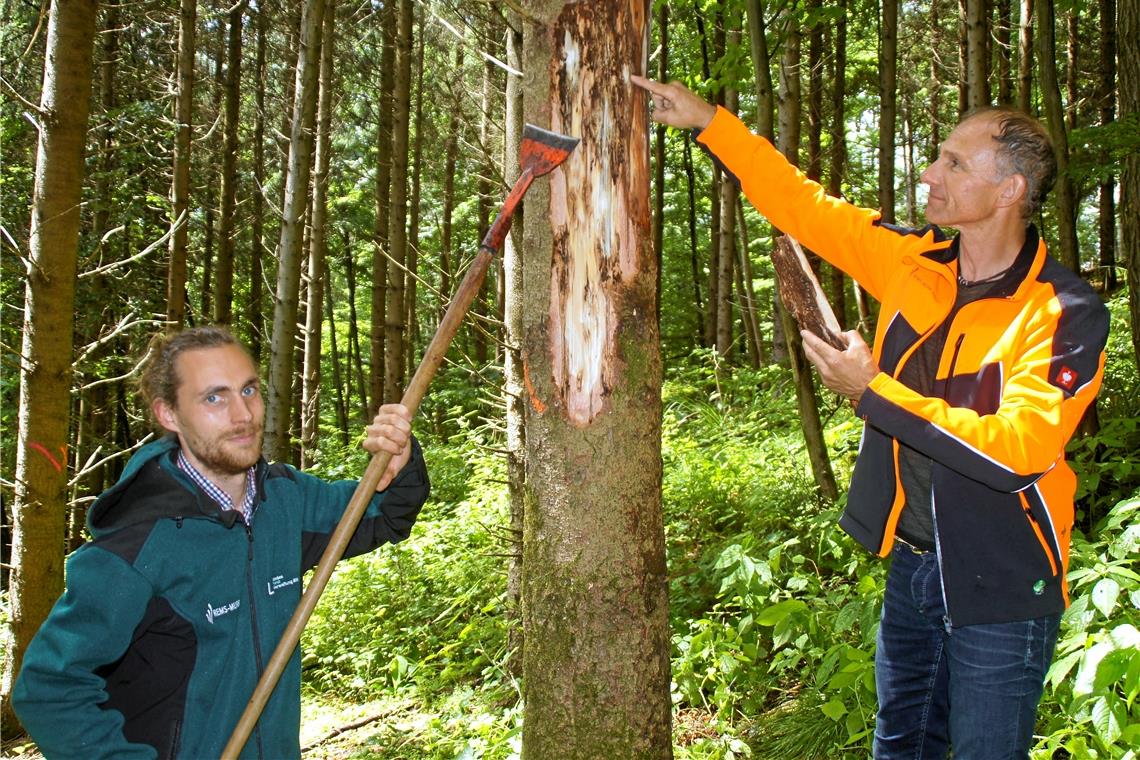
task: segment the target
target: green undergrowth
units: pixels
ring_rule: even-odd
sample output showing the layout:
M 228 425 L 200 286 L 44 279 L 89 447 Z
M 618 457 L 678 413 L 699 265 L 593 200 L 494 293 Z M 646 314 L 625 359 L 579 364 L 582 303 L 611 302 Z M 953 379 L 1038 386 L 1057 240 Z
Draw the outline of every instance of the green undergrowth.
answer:
M 857 547 L 835 524 L 843 503 L 827 503 L 815 487 L 800 429 L 792 380 L 785 369 L 729 370 L 708 352 L 696 352 L 668 371 L 663 392 L 663 494 L 670 582 L 675 757 L 686 760 L 752 758 L 866 758 L 869 754 L 875 707 L 872 657 L 886 565 Z M 345 563 L 336 572 L 304 638 L 305 738 L 308 743 L 356 721 L 364 724 L 305 752 L 308 758 L 517 758 L 522 733 L 521 685 L 507 669 L 507 510 L 500 433 L 480 420 L 493 414 L 455 404 L 422 434 L 433 478 L 433 497 L 409 541 Z M 1100 407 L 1101 432 L 1073 443 L 1069 452 L 1082 479 L 1070 567 L 1072 606 L 1066 614 L 1040 712 L 1035 758 L 1120 759 L 1140 753 L 1140 582 L 1135 561 L 1140 545 L 1137 374 L 1126 342 L 1114 337 Z M 841 491 L 850 476 L 861 429 L 848 407 L 825 392 L 820 396 L 829 450 Z M 327 452 L 325 471 L 348 476 L 358 464 L 355 453 Z M 1121 318 L 1121 302 L 1113 302 L 1114 321 Z

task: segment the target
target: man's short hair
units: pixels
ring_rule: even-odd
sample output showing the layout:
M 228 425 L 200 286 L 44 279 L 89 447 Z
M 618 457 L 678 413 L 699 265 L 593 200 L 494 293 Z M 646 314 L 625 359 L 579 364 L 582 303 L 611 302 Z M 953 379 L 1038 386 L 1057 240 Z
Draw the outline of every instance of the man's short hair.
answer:
M 1016 108 L 1004 106 L 978 108 L 964 117 L 963 122 L 977 117 L 986 116 L 992 119 L 998 129 L 993 139 L 999 144 L 996 153 L 999 169 L 1005 177 L 1015 173 L 1022 175 L 1028 183 L 1022 209 L 1022 217 L 1029 220 L 1040 211 L 1045 199 L 1055 182 L 1057 173 L 1057 163 L 1052 140 L 1044 125 L 1035 118 Z
M 184 329 L 179 331 L 157 335 L 151 340 L 139 381 L 139 391 L 148 410 L 152 410 L 155 401 L 161 400 L 172 408 L 176 407 L 177 394 L 181 381 L 177 374 L 176 367 L 177 358 L 185 351 L 235 345 L 248 354 L 248 350 L 232 333 L 229 328 L 221 325 L 208 325 Z

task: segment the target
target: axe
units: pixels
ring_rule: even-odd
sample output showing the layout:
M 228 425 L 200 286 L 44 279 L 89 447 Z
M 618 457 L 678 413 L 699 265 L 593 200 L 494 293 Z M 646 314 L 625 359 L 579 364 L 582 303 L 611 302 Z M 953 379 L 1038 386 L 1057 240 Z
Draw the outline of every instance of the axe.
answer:
M 414 416 L 430 383 L 443 361 L 448 349 L 482 284 L 491 261 L 502 244 L 511 225 L 513 213 L 535 178 L 547 174 L 564 162 L 578 143 L 578 139 L 555 133 L 527 124 L 524 129 L 520 149 L 520 174 L 479 248 L 478 253 L 457 290 L 401 400 Z M 244 746 L 295 648 L 302 632 L 375 491 L 376 487 L 392 456 L 389 452 L 382 451 L 373 455 L 330 540 L 300 601 L 262 675 L 221 756 L 225 760 L 235 760 Z

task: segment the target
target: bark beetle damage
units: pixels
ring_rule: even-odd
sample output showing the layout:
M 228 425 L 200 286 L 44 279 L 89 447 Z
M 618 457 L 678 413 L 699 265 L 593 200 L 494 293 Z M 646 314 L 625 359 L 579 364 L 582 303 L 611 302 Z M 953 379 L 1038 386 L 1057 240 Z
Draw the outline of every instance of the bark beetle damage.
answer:
M 618 375 L 617 338 L 623 283 L 632 283 L 640 272 L 641 249 L 648 237 L 648 145 L 644 98 L 636 97 L 628 75 L 645 71 L 646 35 L 615 36 L 612 29 L 647 29 L 645 4 L 626 0 L 601 0 L 567 5 L 553 28 L 554 42 L 551 66 L 552 130 L 582 138 L 577 150 L 551 180 L 551 213 L 553 248 L 550 329 L 553 383 L 571 422 L 582 427 L 600 413 Z

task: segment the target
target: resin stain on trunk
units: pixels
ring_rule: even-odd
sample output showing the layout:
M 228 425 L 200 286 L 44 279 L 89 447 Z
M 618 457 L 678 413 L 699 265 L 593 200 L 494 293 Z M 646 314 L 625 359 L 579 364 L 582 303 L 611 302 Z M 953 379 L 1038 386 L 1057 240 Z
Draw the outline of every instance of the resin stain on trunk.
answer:
M 643 103 L 638 101 L 629 84 L 629 68 L 615 52 L 611 31 L 615 23 L 625 23 L 589 4 L 567 5 L 556 26 L 551 73 L 553 103 L 551 129 L 582 138 L 578 149 L 551 181 L 551 219 L 554 243 L 551 277 L 550 327 L 553 387 L 569 419 L 576 425 L 588 425 L 605 407 L 622 362 L 616 337 L 621 317 L 624 285 L 638 276 L 638 248 L 647 232 L 635 221 L 648 219 L 648 191 L 642 180 L 648 172 L 647 131 Z M 618 3 L 612 11 L 620 16 L 642 15 L 640 6 Z M 601 66 L 583 64 L 601 61 Z

